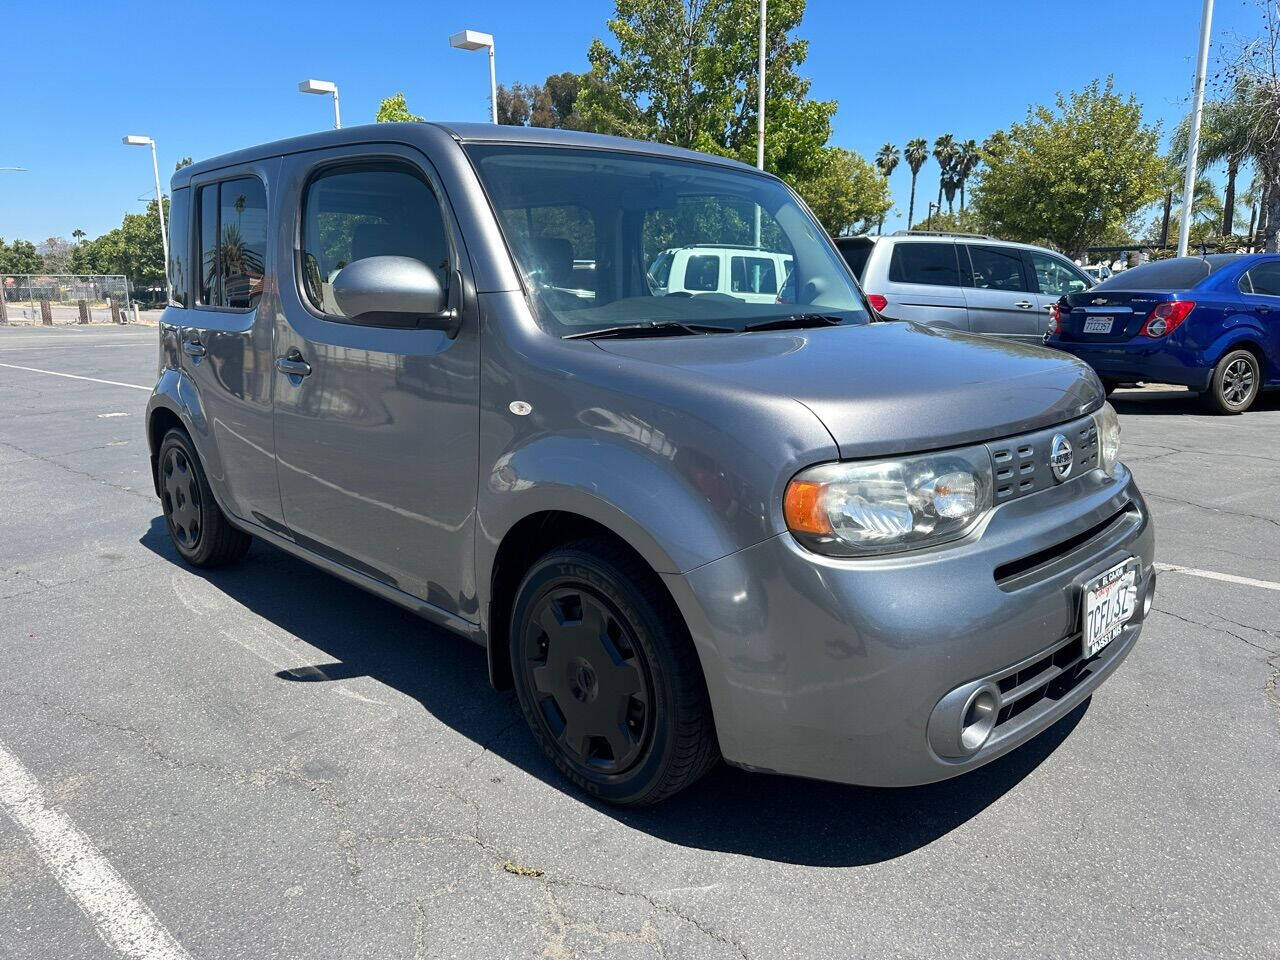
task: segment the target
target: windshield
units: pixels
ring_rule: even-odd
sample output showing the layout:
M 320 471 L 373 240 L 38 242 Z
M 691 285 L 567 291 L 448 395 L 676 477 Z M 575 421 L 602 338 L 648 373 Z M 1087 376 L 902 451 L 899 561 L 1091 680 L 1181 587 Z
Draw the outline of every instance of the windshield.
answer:
M 771 322 L 819 317 L 823 323 L 865 323 L 870 318 L 861 295 L 822 230 L 785 186 L 773 179 L 712 164 L 652 157 L 615 151 L 494 144 L 468 147 L 544 327 L 563 337 L 625 327 L 663 326 L 693 333 L 769 328 Z

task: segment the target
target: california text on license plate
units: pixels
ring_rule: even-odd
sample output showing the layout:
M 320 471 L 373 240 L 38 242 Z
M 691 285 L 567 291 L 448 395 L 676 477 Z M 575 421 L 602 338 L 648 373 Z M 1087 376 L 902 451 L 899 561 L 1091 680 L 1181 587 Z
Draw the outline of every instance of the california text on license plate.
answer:
M 1083 331 L 1085 333 L 1110 333 L 1112 330 L 1114 318 L 1109 316 L 1104 317 L 1092 317 L 1085 320 Z
M 1083 594 L 1083 656 L 1086 660 L 1101 650 L 1117 636 L 1133 615 L 1136 605 L 1136 583 L 1137 569 L 1132 560 L 1126 560 L 1086 584 Z

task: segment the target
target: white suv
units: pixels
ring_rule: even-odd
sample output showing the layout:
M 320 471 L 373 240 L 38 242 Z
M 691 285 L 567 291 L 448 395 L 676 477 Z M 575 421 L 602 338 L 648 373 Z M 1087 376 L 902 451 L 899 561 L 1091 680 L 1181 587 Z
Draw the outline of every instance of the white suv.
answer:
M 1039 344 L 1046 333 L 1050 307 L 1063 295 L 1087 290 L 1097 282 L 1059 253 L 1040 247 L 1002 241 L 983 235 L 934 233 L 915 231 L 883 236 L 840 237 L 835 242 L 872 304 L 887 319 L 912 321 Z
M 761 249 L 753 246 L 695 245 L 663 250 L 649 266 L 648 273 L 654 293 L 664 295 L 686 293 L 691 296 L 717 293 L 754 303 L 776 303 L 781 286 L 789 275 L 793 259 L 791 254 Z

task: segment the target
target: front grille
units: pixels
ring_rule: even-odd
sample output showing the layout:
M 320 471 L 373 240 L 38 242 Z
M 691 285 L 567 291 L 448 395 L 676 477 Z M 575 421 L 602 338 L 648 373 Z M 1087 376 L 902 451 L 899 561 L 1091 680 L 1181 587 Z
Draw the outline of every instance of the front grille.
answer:
M 1014 590 L 1040 579 L 1057 568 L 1060 561 L 1074 562 L 1078 555 L 1090 555 L 1099 552 L 1105 541 L 1109 541 L 1126 532 L 1142 518 L 1138 510 L 1131 502 L 1127 504 L 1102 521 L 1049 547 L 1001 565 L 995 568 L 993 575 L 998 586 L 1005 591 Z
M 1009 673 L 996 681 L 1000 694 L 1000 705 L 994 730 L 999 731 L 1001 726 L 1046 699 L 1058 700 L 1067 695 L 1085 675 L 1082 653 L 1082 636 L 1077 634 L 1031 664 Z
M 1063 483 L 1069 483 L 1098 466 L 1097 428 L 1092 416 L 1086 416 L 1070 423 L 987 444 L 993 462 L 995 487 L 995 501 L 997 505 L 1057 485 L 1049 465 L 1050 449 L 1054 436 L 1060 433 L 1072 444 L 1074 464 L 1071 474 Z

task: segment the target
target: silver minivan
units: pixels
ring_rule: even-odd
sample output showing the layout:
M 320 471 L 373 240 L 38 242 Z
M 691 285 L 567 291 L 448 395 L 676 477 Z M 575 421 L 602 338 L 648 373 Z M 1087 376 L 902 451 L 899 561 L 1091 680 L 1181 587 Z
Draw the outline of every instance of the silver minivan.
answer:
M 835 242 L 876 309 L 886 318 L 912 321 L 1030 343 L 1041 343 L 1048 327 L 1049 311 L 1061 296 L 1089 289 L 1097 282 L 1061 254 L 1041 247 L 1001 241 L 982 235 L 903 231 L 887 236 L 840 237 Z
M 1090 368 L 1062 353 L 905 322 L 879 322 L 821 225 L 782 181 L 740 163 L 669 147 L 572 132 L 482 125 L 409 123 L 349 128 L 255 147 L 180 169 L 172 178 L 171 299 L 159 326 L 159 371 L 146 416 L 155 486 L 176 555 L 201 568 L 242 560 L 254 539 L 300 558 L 480 644 L 495 688 L 514 687 L 525 721 L 550 763 L 579 788 L 614 804 L 651 804 L 692 783 L 722 758 L 743 768 L 861 784 L 912 785 L 958 775 L 999 757 L 1061 719 L 1091 695 L 1133 648 L 1154 593 L 1152 518 L 1119 453 L 1119 424 Z M 662 253 L 702 244 L 790 267 L 784 296 L 656 290 L 648 269 Z

